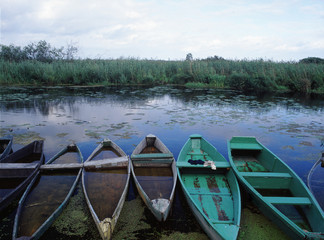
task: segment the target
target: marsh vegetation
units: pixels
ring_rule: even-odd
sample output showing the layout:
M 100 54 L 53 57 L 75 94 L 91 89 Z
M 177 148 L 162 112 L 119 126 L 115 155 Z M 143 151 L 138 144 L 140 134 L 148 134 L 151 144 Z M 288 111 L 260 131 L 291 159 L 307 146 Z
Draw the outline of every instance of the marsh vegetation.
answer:
M 229 60 L 216 56 L 203 59 L 193 59 L 191 54 L 187 54 L 186 60 L 156 60 L 129 58 L 109 59 L 105 60 L 97 59 L 75 59 L 77 48 L 71 45 L 57 49 L 44 41 L 37 43 L 31 44 L 23 48 L 19 47 L 2 45 L 0 49 L 0 85 L 102 85 L 106 86 L 115 85 L 185 85 L 189 87 L 228 88 L 246 91 L 260 92 L 283 91 L 289 91 L 305 93 L 324 93 L 324 60 L 319 58 L 307 58 L 297 62 L 278 62 L 260 59 L 254 60 Z

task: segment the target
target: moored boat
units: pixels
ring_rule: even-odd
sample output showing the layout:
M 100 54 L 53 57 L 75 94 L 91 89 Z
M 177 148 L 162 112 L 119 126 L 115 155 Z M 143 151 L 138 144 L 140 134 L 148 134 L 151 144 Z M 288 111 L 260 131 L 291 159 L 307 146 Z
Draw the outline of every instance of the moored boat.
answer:
M 170 211 L 174 197 L 177 178 L 177 174 L 175 164 L 175 160 L 172 154 L 167 147 L 163 144 L 161 140 L 154 135 L 149 134 L 140 142 L 134 150 L 131 156 L 131 164 L 132 174 L 139 194 L 149 209 L 151 211 L 158 221 L 166 221 Z
M 208 236 L 212 239 L 236 239 L 238 235 L 241 215 L 241 199 L 239 186 L 234 173 L 226 159 L 206 140 L 201 135 L 193 134 L 186 142 L 180 152 L 177 161 L 177 170 L 180 183 L 188 204 L 197 220 Z
M 293 239 L 324 239 L 324 217 L 323 212 L 316 200 L 303 182 L 293 170 L 285 163 L 253 137 L 233 137 L 228 143 L 228 153 L 230 163 L 239 181 L 250 195 L 252 199 L 262 212 L 274 222 L 286 233 Z
M 30 183 L 20 200 L 17 212 L 15 218 L 13 233 L 13 239 L 38 239 L 50 226 L 63 210 L 74 191 L 82 172 L 82 167 L 83 157 L 77 145 L 73 144 L 64 148 L 44 165 Z
M 2 159 L 0 165 L 0 211 L 7 207 L 28 185 L 38 171 L 40 166 L 44 162 L 43 147 L 43 141 L 34 141 L 15 152 Z
M 82 175 L 82 184 L 84 193 L 88 207 L 100 234 L 103 239 L 111 239 L 113 232 L 127 195 L 130 175 L 130 169 L 129 158 L 119 146 L 109 139 L 106 139 L 101 142 L 84 163 L 84 169 Z
M 13 136 L 6 136 L 1 138 L 0 139 L 0 161 L 12 152 L 12 146 L 13 140 Z

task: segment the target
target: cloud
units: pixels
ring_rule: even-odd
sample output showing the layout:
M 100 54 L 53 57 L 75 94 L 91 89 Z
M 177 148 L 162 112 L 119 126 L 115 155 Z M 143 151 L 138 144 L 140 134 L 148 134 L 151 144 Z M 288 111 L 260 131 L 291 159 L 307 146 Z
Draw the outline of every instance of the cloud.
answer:
M 116 58 L 120 56 L 132 56 L 144 58 L 183 59 L 188 52 L 192 53 L 194 57 L 201 58 L 216 55 L 227 58 L 262 57 L 286 59 L 303 57 L 308 49 L 312 54 L 314 49 L 324 52 L 323 44 L 324 40 L 324 5 L 317 0 L 293 0 L 283 1 L 275 0 L 263 2 L 251 0 L 230 0 L 226 1 L 214 0 L 163 0 L 95 0 L 91 1 L 79 0 L 32 0 L 28 1 L 18 0 L 3 0 L 1 5 L 1 43 L 6 44 L 26 45 L 43 39 L 58 47 L 63 46 L 69 41 L 78 42 L 81 57 L 89 57 Z

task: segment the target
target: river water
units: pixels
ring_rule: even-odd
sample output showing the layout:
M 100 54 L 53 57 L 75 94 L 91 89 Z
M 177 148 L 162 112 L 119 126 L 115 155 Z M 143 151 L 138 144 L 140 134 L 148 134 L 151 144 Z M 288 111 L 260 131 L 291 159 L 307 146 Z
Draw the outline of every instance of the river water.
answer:
M 124 88 L 90 87 L 16 88 L 9 87 L 0 89 L 0 137 L 11 133 L 14 137 L 14 151 L 36 139 L 45 139 L 44 152 L 47 160 L 66 145 L 72 143 L 77 143 L 82 151 L 84 159 L 88 157 L 99 141 L 105 138 L 109 138 L 116 142 L 129 156 L 144 136 L 151 133 L 159 137 L 177 158 L 182 146 L 191 134 L 199 133 L 217 148 L 224 157 L 228 159 L 227 148 L 227 141 L 233 136 L 254 136 L 262 143 L 286 163 L 306 182 L 308 172 L 324 150 L 324 98 L 307 96 L 299 97 L 281 94 L 256 96 L 229 90 L 188 89 L 175 87 Z M 313 174 L 314 193 L 320 205 L 324 208 L 324 168 L 318 167 Z M 181 219 L 181 209 L 175 202 L 175 209 L 172 214 Z M 136 194 L 131 185 L 128 201 L 136 198 Z M 171 232 L 175 227 L 167 227 Z M 194 228 L 193 231 L 202 231 Z

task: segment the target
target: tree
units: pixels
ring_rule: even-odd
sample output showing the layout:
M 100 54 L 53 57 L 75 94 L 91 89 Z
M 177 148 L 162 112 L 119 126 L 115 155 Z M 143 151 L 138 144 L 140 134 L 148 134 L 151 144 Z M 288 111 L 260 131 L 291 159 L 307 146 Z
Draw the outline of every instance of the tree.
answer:
M 191 53 L 188 53 L 186 56 L 186 61 L 193 61 L 193 57 Z
M 78 50 L 72 43 L 68 44 L 65 51 L 64 47 L 58 48 L 53 47 L 48 43 L 44 40 L 42 40 L 37 43 L 31 43 L 22 49 L 21 47 L 12 45 L 7 46 L 3 45 L 0 45 L 0 59 L 8 61 L 15 61 L 17 62 L 25 60 L 35 60 L 43 62 L 51 62 L 57 60 L 73 60 Z
M 64 59 L 69 60 L 73 60 L 75 57 L 75 55 L 78 51 L 78 47 L 77 47 L 73 45 L 76 44 L 71 42 L 67 44 L 67 47 L 65 55 L 66 58 Z

